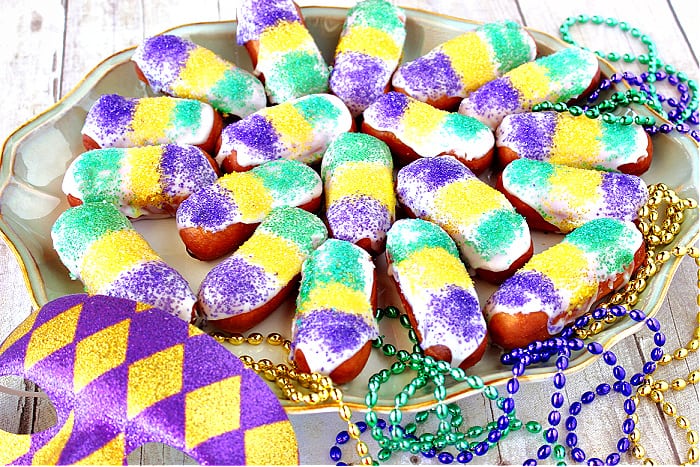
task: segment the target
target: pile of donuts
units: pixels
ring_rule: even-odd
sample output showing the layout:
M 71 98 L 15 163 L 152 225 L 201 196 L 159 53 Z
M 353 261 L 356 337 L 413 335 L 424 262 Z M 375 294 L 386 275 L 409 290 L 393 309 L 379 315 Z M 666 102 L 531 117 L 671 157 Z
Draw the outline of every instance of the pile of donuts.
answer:
M 258 325 L 288 299 L 296 299 L 290 357 L 301 371 L 326 373 L 337 383 L 349 382 L 363 369 L 379 331 L 374 314 L 377 298 L 375 259 L 386 254 L 387 268 L 425 353 L 465 369 L 479 361 L 490 341 L 506 350 L 554 335 L 607 293 L 625 284 L 644 258 L 643 238 L 633 222 L 649 195 L 640 176 L 651 163 L 652 145 L 642 128 L 547 112 L 531 113 L 532 106 L 543 101 L 568 102 L 579 98 L 595 87 L 601 75 L 595 54 L 573 47 L 537 58 L 536 42 L 524 28 L 510 21 L 485 24 L 443 43 L 413 61 L 403 61 L 406 15 L 387 0 L 362 0 L 348 11 L 331 66 L 326 63 L 293 0 L 242 0 L 238 13 L 237 40 L 249 53 L 254 69 L 252 74 L 188 39 L 168 34 L 147 38 L 132 55 L 136 73 L 158 97 L 101 96 L 88 112 L 82 132 L 86 152 L 73 159 L 62 184 L 70 205 L 51 228 L 55 249 L 73 278 L 80 279 L 88 293 L 128 298 L 161 308 L 186 321 L 201 320 L 225 332 L 243 332 Z M 179 272 L 167 265 L 133 226 L 132 220 L 174 215 L 183 251 L 213 266 L 195 292 Z M 567 234 L 555 246 L 534 255 L 530 229 Z M 499 285 L 486 303 L 479 303 L 472 276 Z M 493 172 L 494 187 L 478 177 Z

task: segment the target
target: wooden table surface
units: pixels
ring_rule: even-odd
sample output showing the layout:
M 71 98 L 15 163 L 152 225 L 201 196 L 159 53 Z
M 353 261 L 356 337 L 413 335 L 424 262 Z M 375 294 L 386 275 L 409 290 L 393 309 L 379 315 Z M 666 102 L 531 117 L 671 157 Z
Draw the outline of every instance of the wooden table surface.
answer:
M 234 19 L 236 2 L 223 0 L 43 0 L 3 0 L 0 22 L 0 80 L 6 90 L 0 110 L 0 136 L 6 137 L 19 125 L 50 106 L 71 90 L 102 58 L 140 42 L 143 38 L 183 23 Z M 700 49 L 700 17 L 696 0 L 636 1 L 595 0 L 558 2 L 551 0 L 402 0 L 400 5 L 481 21 L 509 18 L 536 29 L 555 35 L 566 17 L 583 13 L 614 17 L 625 21 L 649 34 L 656 43 L 662 60 L 698 79 L 698 53 Z M 688 341 L 697 322 L 696 271 L 693 263 L 687 259 L 681 263 L 657 315 L 667 336 L 667 349 L 674 349 Z M 624 415 L 620 398 L 616 395 L 598 400 L 579 417 L 579 443 L 589 455 L 605 456 L 614 449 Z M 688 445 L 681 431 L 654 405 L 643 403 L 638 410 L 644 444 L 651 457 L 664 464 L 677 464 L 685 460 Z M 31 311 L 31 305 L 17 261 L 6 245 L 0 241 L 0 342 Z M 299 440 L 302 464 L 329 463 L 328 448 L 343 425 L 335 413 L 297 414 L 291 416 Z M 52 408 L 46 401 L 0 394 L 0 428 L 14 433 L 26 433 L 46 428 L 54 424 Z M 510 436 L 477 462 L 488 464 L 519 464 L 535 454 L 542 441 L 541 437 L 517 433 Z M 575 39 L 593 49 L 644 52 L 640 45 L 617 29 L 587 26 L 571 29 Z M 519 416 L 524 420 L 545 420 L 550 409 L 551 381 L 526 383 L 516 399 Z M 603 381 L 611 381 L 609 369 L 601 361 L 569 375 L 565 392 L 567 404 Z M 638 368 L 651 348 L 650 333 L 641 332 L 622 340 L 613 349 L 626 368 Z M 149 445 L 130 454 L 130 463 L 177 464 L 192 462 L 177 451 L 158 445 Z M 473 395 L 460 400 L 469 425 L 484 424 L 498 411 L 482 395 Z M 699 398 L 698 389 L 694 386 L 679 393 L 670 393 L 667 397 L 678 405 L 680 412 L 689 416 L 697 429 Z M 686 375 L 699 366 L 696 353 L 659 375 L 668 379 Z M 300 5 L 327 5 L 352 6 L 353 0 L 299 1 Z M 420 456 L 402 455 L 392 458 L 393 463 L 425 463 L 431 461 Z M 0 384 L 25 389 L 24 384 L 1 377 Z M 635 459 L 623 456 L 623 463 L 633 463 Z M 638 72 L 642 70 L 634 65 L 625 68 Z

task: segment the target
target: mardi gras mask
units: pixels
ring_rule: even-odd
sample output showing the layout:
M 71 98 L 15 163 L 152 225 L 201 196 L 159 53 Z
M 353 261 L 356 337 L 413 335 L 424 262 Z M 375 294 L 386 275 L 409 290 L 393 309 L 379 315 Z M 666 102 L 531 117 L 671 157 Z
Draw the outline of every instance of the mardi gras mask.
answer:
M 128 453 L 146 443 L 157 442 L 177 448 L 201 464 L 298 464 L 298 448 L 294 433 L 286 414 L 267 384 L 216 341 L 196 328 L 160 310 L 128 300 L 103 296 L 71 295 L 54 300 L 29 316 L 0 347 L 0 375 L 17 375 L 38 384 L 53 402 L 57 415 L 57 424 L 48 430 L 28 435 L 11 434 L 0 430 L 0 463 L 27 464 L 125 464 Z

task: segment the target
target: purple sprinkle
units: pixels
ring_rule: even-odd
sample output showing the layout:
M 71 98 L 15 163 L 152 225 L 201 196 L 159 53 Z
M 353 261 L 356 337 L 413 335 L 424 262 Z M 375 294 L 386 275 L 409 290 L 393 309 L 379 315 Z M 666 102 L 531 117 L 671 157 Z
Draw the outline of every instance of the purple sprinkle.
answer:
M 375 239 L 385 239 L 387 230 L 391 227 L 392 215 L 380 201 L 365 195 L 352 197 L 344 197 L 327 207 L 326 213 L 328 224 L 334 238 L 348 241 L 354 243 L 364 238 Z
M 257 114 L 253 114 L 245 118 L 228 126 L 223 130 L 222 137 L 222 147 L 229 147 L 230 144 L 234 147 L 242 146 L 255 153 L 266 160 L 270 160 L 275 159 L 274 154 L 278 153 L 279 140 L 279 136 L 271 123 L 263 115 Z
M 200 227 L 207 230 L 214 231 L 221 230 L 232 223 L 237 212 L 238 208 L 227 190 L 219 185 L 215 183 L 194 193 L 181 203 L 177 211 L 176 218 L 178 228 L 193 227 Z
M 192 146 L 169 145 L 164 146 L 160 167 L 162 171 L 161 181 L 164 193 L 170 198 L 186 196 L 192 193 L 201 187 L 212 184 L 216 181 L 217 176 L 207 157 L 199 148 Z
M 179 316 L 183 304 L 188 302 L 194 304 L 195 298 L 186 280 L 175 270 L 162 261 L 148 261 L 137 266 L 130 270 L 119 275 L 103 292 L 106 295 L 116 296 L 142 302 L 162 309 L 175 316 Z
M 546 308 L 560 309 L 562 305 L 562 299 L 557 292 L 552 281 L 546 276 L 539 272 L 530 270 L 517 272 L 514 276 L 508 278 L 492 296 L 489 301 L 496 305 L 504 305 L 510 308 L 517 308 L 522 307 L 528 303 L 536 296 Z
M 429 309 L 434 313 L 433 317 L 430 321 L 425 323 L 426 337 L 430 336 L 431 341 L 441 341 L 439 337 L 446 334 L 455 336 L 467 342 L 472 341 L 480 343 L 486 334 L 486 327 L 477 298 L 469 291 L 455 285 L 449 285 L 432 297 L 428 305 Z
M 520 107 L 520 98 L 518 90 L 513 87 L 508 77 L 502 77 L 487 83 L 477 90 L 471 93 L 467 98 L 473 105 L 473 109 L 478 115 L 503 114 L 517 111 Z
M 602 175 L 601 185 L 604 195 L 605 206 L 602 213 L 606 217 L 611 217 L 623 220 L 631 221 L 637 218 L 637 213 L 648 197 L 648 192 L 644 183 L 639 177 L 624 174 L 604 172 Z
M 137 103 L 137 99 L 132 99 L 123 97 L 116 94 L 108 94 L 100 97 L 91 108 L 86 117 L 85 126 L 91 126 L 98 129 L 103 134 L 97 135 L 99 139 L 114 140 L 118 136 L 124 133 L 130 127 L 132 119 Z
M 549 158 L 552 147 L 552 141 L 557 122 L 557 114 L 553 112 L 540 112 L 538 113 L 528 113 L 512 114 L 507 117 L 510 127 L 510 132 L 504 134 L 499 143 L 507 145 L 513 144 L 517 152 L 523 157 L 541 161 Z
M 140 48 L 141 52 L 139 57 L 137 52 L 137 61 L 141 70 L 154 90 L 159 91 L 176 79 L 180 71 L 185 65 L 189 56 L 190 51 L 196 47 L 195 44 L 180 37 L 172 35 L 159 35 L 147 39 Z
M 431 158 L 421 158 L 411 163 L 400 170 L 397 176 L 397 188 L 400 197 L 405 198 L 403 185 L 421 185 L 425 191 L 434 192 L 444 186 L 457 181 L 475 177 L 463 164 L 451 157 L 435 157 Z
M 396 92 L 390 92 L 379 97 L 368 109 L 374 111 L 376 118 L 381 126 L 392 127 L 401 119 L 409 103 L 409 97 L 403 94 Z
M 265 303 L 269 297 L 273 296 L 278 290 L 262 267 L 251 264 L 241 257 L 234 255 L 220 263 L 209 272 L 203 281 L 198 295 L 200 300 L 209 310 L 209 319 L 223 319 L 258 307 Z
M 322 309 L 302 314 L 296 321 L 296 331 L 294 341 L 297 345 L 301 343 L 313 343 L 323 349 L 327 354 L 336 355 L 349 351 L 355 353 L 370 339 L 376 337 L 376 331 L 360 315 L 345 313 L 332 309 Z
M 382 59 L 355 52 L 345 52 L 336 56 L 334 67 L 330 76 L 330 90 L 346 104 L 353 115 L 358 115 L 380 96 L 384 93 L 387 84 L 391 76 L 392 70 L 387 69 Z
M 258 40 L 260 35 L 264 30 L 273 26 L 282 21 L 293 22 L 297 22 L 301 21 L 294 4 L 291 0 L 244 0 L 239 8 L 237 32 L 237 41 L 238 45 L 243 45 L 247 42 L 253 40 Z
M 454 70 L 449 57 L 441 51 L 436 52 L 419 58 L 403 65 L 397 70 L 397 74 L 403 79 L 406 92 L 414 97 L 424 94 L 434 97 L 445 95 L 450 97 L 461 96 L 462 89 L 461 78 Z

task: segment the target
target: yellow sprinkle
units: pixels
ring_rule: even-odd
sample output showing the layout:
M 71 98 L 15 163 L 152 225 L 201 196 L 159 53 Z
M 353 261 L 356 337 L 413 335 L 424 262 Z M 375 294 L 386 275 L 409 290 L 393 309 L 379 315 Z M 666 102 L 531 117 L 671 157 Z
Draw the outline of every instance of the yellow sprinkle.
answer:
M 524 101 L 527 102 L 534 100 L 538 100 L 548 97 L 550 92 L 550 79 L 546 76 L 547 69 L 539 65 L 535 62 L 529 62 L 518 67 L 507 73 L 514 88 L 518 90 Z
M 273 200 L 270 194 L 259 177 L 250 172 L 230 174 L 221 178 L 217 181 L 221 186 L 232 192 L 233 198 L 239 210 L 242 222 L 259 222 L 271 211 Z
M 552 142 L 552 147 L 550 161 L 553 163 L 559 163 L 564 164 L 575 163 L 578 167 L 583 162 L 587 162 L 589 166 L 595 166 L 600 152 L 602 133 L 601 125 L 598 120 L 586 118 L 575 118 L 571 116 L 566 117 L 560 114 L 557 119 L 557 123 Z
M 339 282 L 334 282 L 330 283 L 325 283 L 311 290 L 306 301 L 297 307 L 297 312 L 302 313 L 315 310 L 324 309 L 334 309 L 348 313 L 368 316 L 372 317 L 372 310 L 369 298 L 361 291 L 353 289 Z
M 279 53 L 285 53 L 291 51 L 307 50 L 314 47 L 313 39 L 307 29 L 299 22 L 280 22 L 274 27 L 268 28 L 262 32 L 259 38 L 259 56 L 265 57 Z
M 453 284 L 465 288 L 471 288 L 473 284 L 462 262 L 442 248 L 428 247 L 414 253 L 404 260 L 394 265 L 398 272 L 403 284 L 407 285 L 412 293 L 419 293 L 428 290 L 439 290 L 448 285 Z
M 373 27 L 361 26 L 357 26 L 351 28 L 345 36 L 341 37 L 336 50 L 336 54 L 343 52 L 358 52 L 387 61 L 394 62 L 399 60 L 402 52 L 393 39 L 391 35 L 383 31 Z
M 404 128 L 404 136 L 406 144 L 412 147 L 416 144 L 424 144 L 423 140 L 430 137 L 441 125 L 448 112 L 437 109 L 428 104 L 419 101 L 411 100 L 408 105 L 402 118 L 402 125 Z
M 461 226 L 473 225 L 484 215 L 488 212 L 509 205 L 504 195 L 476 178 L 471 178 L 466 180 L 451 183 L 440 189 L 434 200 L 434 205 L 437 211 L 441 213 L 439 218 L 444 219 L 444 228 L 450 233 L 457 232 Z
M 587 206 L 598 203 L 601 195 L 598 189 L 601 183 L 602 176 L 600 172 L 591 170 L 581 170 L 561 165 L 557 165 L 553 174 L 548 181 L 551 185 L 551 199 L 558 204 L 564 203 L 568 206 L 566 210 L 572 213 L 568 218 L 562 221 L 563 230 L 572 230 L 580 225 L 578 222 L 574 223 L 571 221 L 576 213 L 582 214 L 587 210 Z M 561 212 L 561 208 L 556 210 Z
M 192 98 L 197 99 L 205 97 L 212 88 L 224 77 L 224 73 L 233 66 L 232 65 L 218 57 L 214 52 L 202 47 L 197 47 L 190 52 L 184 67 L 175 83 L 172 85 L 174 93 L 180 97 Z
M 119 274 L 141 263 L 152 260 L 160 260 L 159 256 L 154 252 L 143 237 L 135 230 L 123 230 L 110 232 L 96 241 L 87 249 L 81 264 L 81 278 L 88 293 L 97 293 L 116 279 Z
M 589 264 L 583 251 L 568 242 L 562 242 L 532 257 L 522 270 L 536 270 L 544 274 L 551 279 L 556 289 L 567 291 L 571 294 L 569 302 L 574 306 L 584 303 L 597 293 L 597 285 L 589 271 Z
M 161 176 L 160 165 L 162 154 L 162 148 L 159 146 L 147 146 L 140 148 L 134 148 L 127 150 L 124 165 L 127 171 L 127 175 L 126 180 L 133 195 L 128 203 L 138 207 L 149 206 L 161 206 L 167 201 L 160 180 Z
M 171 115 L 176 104 L 176 100 L 168 97 L 141 98 L 135 110 L 132 121 L 132 131 L 130 138 L 135 146 L 143 146 L 163 139 L 166 135 L 166 130 L 170 125 Z
M 237 250 L 235 254 L 239 257 L 245 258 L 249 263 L 260 266 L 268 273 L 274 276 L 282 286 L 290 282 L 301 270 L 301 266 L 305 258 L 294 243 L 279 236 L 264 232 L 258 231 Z
M 346 196 L 366 195 L 379 201 L 393 213 L 396 202 L 393 184 L 392 171 L 382 164 L 366 162 L 348 162 L 335 169 L 330 180 L 326 185 L 326 204 L 329 206 Z
M 267 109 L 264 115 L 278 133 L 282 143 L 294 153 L 300 153 L 307 152 L 311 147 L 314 135 L 313 127 L 292 104 L 288 102 Z
M 442 50 L 450 59 L 452 67 L 460 77 L 465 90 L 469 91 L 476 89 L 485 83 L 496 78 L 490 49 L 481 37 L 476 33 L 467 33 L 454 38 L 446 42 L 442 45 Z

